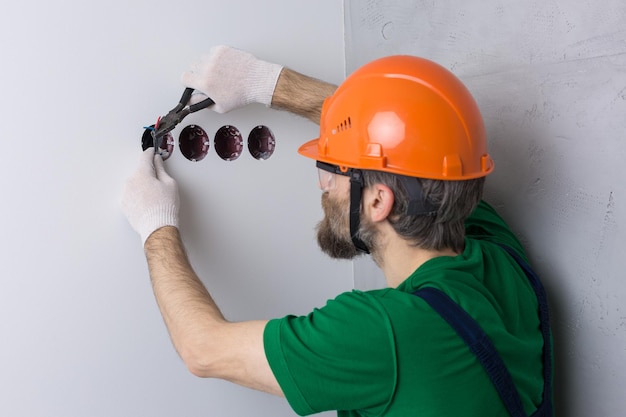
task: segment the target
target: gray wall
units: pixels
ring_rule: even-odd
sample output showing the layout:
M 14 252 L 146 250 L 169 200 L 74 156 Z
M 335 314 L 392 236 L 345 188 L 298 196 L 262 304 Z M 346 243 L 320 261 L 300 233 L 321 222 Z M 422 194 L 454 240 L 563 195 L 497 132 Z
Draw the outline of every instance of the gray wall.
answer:
M 496 169 L 487 182 L 487 200 L 494 204 L 524 242 L 534 264 L 542 276 L 550 296 L 556 347 L 556 391 L 559 416 L 622 416 L 626 407 L 626 326 L 624 266 L 623 252 L 626 247 L 626 183 L 622 172 L 626 158 L 626 6 L 623 0 L 608 0 L 600 2 L 557 0 L 506 1 L 500 0 L 468 1 L 346 1 L 346 52 L 348 73 L 367 61 L 385 55 L 401 53 L 420 55 L 437 61 L 455 72 L 470 88 L 483 110 Z M 379 284 L 381 278 L 370 262 L 360 261 L 355 264 L 355 286 L 366 288 Z
M 152 295 L 140 241 L 118 209 L 124 180 L 134 171 L 139 156 L 142 128 L 175 106 L 183 90 L 179 75 L 213 45 L 224 43 L 255 52 L 259 56 L 337 83 L 344 77 L 342 1 L 309 2 L 240 0 L 218 1 L 113 0 L 102 2 L 36 0 L 4 2 L 0 14 L 0 110 L 2 125 L 0 176 L 2 232 L 0 254 L 0 415 L 5 417 L 268 416 L 294 416 L 285 400 L 219 381 L 198 379 L 189 374 L 173 349 Z M 332 262 L 318 251 L 312 228 L 321 217 L 315 165 L 296 154 L 297 146 L 319 133 L 315 124 L 258 106 L 224 115 L 203 112 L 185 120 L 183 126 L 195 122 L 212 134 L 225 123 L 237 126 L 245 136 L 259 122 L 268 125 L 276 133 L 277 151 L 268 161 L 257 162 L 246 151 L 237 161 L 225 162 L 218 158 L 212 143 L 208 157 L 197 163 L 188 162 L 177 149 L 165 164 L 180 183 L 183 203 L 182 227 L 192 261 L 229 319 L 271 318 L 291 313 L 305 313 L 352 285 L 352 264 Z
M 38 1 L 6 3 L 0 16 L 0 51 L 2 55 L 0 108 L 4 122 L 0 184 L 3 195 L 0 213 L 5 222 L 0 247 L 0 335 L 0 416 L 108 416 L 293 415 L 285 401 L 219 381 L 196 379 L 185 370 L 172 348 L 153 299 L 139 242 L 117 208 L 123 182 L 136 166 L 142 127 L 171 108 L 182 92 L 178 75 L 213 44 L 228 43 L 335 83 L 344 79 L 342 2 L 242 1 L 114 1 L 98 4 L 77 1 L 53 2 Z M 347 71 L 373 58 L 394 53 L 412 53 L 435 59 L 457 73 L 473 91 L 484 113 L 497 169 L 488 182 L 488 196 L 523 240 L 551 295 L 557 351 L 557 401 L 561 416 L 620 416 L 626 406 L 622 393 L 626 380 L 626 314 L 620 309 L 626 290 L 621 278 L 619 251 L 626 247 L 624 196 L 626 192 L 620 169 L 625 158 L 626 58 L 625 7 L 621 1 L 588 2 L 546 1 L 419 2 L 397 1 L 345 1 Z M 314 168 L 295 154 L 298 144 L 317 135 L 316 126 L 294 117 L 256 106 L 224 116 L 207 112 L 189 117 L 212 133 L 223 124 L 235 124 L 245 134 L 258 123 L 268 124 L 275 132 L 279 145 L 273 158 L 261 164 L 246 154 L 229 164 L 218 159 L 213 146 L 206 159 L 193 165 L 177 151 L 166 164 L 180 181 L 184 209 L 182 225 L 192 261 L 230 319 L 244 319 L 304 313 L 352 285 L 352 264 L 327 260 L 315 247 L 312 228 L 321 215 Z M 365 288 L 383 284 L 378 270 L 364 259 L 354 264 L 356 286 Z

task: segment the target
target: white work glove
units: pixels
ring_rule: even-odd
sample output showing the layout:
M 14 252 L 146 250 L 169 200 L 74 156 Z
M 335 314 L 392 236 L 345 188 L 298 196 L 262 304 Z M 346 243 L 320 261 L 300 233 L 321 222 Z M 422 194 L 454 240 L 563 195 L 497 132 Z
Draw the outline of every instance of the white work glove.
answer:
M 179 200 L 178 187 L 176 181 L 168 175 L 164 168 L 162 157 L 154 154 L 154 148 L 149 148 L 142 153 L 137 170 L 126 182 L 121 203 L 122 210 L 135 231 L 139 233 L 143 245 L 149 236 L 158 229 L 165 226 L 171 226 L 178 227 Z
M 212 48 L 208 54 L 204 55 L 192 65 L 191 70 L 182 74 L 181 80 L 184 85 L 202 93 L 192 97 L 192 103 L 199 102 L 204 98 L 202 94 L 211 98 L 216 104 L 209 108 L 219 113 L 225 113 L 252 103 L 261 103 L 267 106 L 271 105 L 272 97 L 278 78 L 283 67 L 279 65 L 260 60 L 251 54 L 247 52 L 226 46 L 217 46 Z

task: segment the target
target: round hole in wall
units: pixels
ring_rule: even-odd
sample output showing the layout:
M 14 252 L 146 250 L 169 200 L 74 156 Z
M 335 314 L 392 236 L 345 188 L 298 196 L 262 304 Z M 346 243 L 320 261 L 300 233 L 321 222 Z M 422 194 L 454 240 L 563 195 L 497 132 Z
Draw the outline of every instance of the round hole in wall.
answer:
M 209 152 L 210 142 L 207 134 L 203 128 L 197 125 L 191 124 L 193 125 L 186 126 L 181 132 L 179 136 L 179 147 L 182 154 L 189 160 L 195 162 L 202 160 Z
M 214 142 L 216 151 L 217 153 L 223 160 L 228 161 L 236 160 L 241 154 L 243 149 L 243 139 L 241 133 L 235 126 L 229 125 L 224 125 L 216 133 Z
M 162 157 L 163 161 L 164 160 L 168 159 L 171 155 L 174 149 L 174 138 L 169 131 L 163 138 L 158 152 Z M 154 141 L 151 133 L 153 130 L 155 125 L 151 125 L 150 128 L 146 128 L 142 136 L 142 148 L 144 151 L 149 148 L 154 146 Z
M 272 156 L 276 144 L 273 132 L 266 126 L 262 125 L 259 125 L 253 128 L 248 137 L 248 150 L 253 157 L 258 160 L 265 160 Z

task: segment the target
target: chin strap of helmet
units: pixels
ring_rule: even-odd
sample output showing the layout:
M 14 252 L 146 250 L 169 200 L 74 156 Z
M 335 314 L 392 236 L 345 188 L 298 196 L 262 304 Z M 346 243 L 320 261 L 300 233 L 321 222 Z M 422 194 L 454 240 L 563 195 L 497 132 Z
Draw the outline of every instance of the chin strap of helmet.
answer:
M 365 243 L 359 238 L 358 233 L 360 224 L 361 206 L 362 191 L 364 187 L 364 183 L 362 171 L 358 169 L 350 169 L 350 233 L 353 244 L 358 251 L 366 254 L 370 253 L 369 249 Z M 418 178 L 399 175 L 398 176 L 407 194 L 409 202 L 406 214 L 410 215 L 431 216 L 436 216 L 439 207 L 423 196 L 422 189 Z
M 358 237 L 358 233 L 360 224 L 361 202 L 362 192 L 364 185 L 362 171 L 358 169 L 350 169 L 350 233 L 352 241 L 358 251 L 366 254 L 370 253 L 369 249 L 365 243 Z

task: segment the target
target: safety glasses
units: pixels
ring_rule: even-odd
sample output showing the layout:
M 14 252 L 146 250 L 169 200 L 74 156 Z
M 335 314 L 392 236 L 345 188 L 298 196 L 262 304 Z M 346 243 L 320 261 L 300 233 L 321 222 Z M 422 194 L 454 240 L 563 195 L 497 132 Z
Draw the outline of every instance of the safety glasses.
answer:
M 318 169 L 319 187 L 322 191 L 327 192 L 332 190 L 336 188 L 336 175 L 350 176 L 351 169 L 346 167 L 342 167 L 335 165 L 319 161 L 316 161 L 316 165 Z

